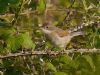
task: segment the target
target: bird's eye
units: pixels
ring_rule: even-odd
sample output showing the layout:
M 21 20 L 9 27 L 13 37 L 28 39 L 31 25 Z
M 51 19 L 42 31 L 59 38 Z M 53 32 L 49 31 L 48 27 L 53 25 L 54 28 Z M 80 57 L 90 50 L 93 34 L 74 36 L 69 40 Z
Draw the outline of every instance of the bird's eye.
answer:
M 45 27 L 48 28 L 48 26 Z

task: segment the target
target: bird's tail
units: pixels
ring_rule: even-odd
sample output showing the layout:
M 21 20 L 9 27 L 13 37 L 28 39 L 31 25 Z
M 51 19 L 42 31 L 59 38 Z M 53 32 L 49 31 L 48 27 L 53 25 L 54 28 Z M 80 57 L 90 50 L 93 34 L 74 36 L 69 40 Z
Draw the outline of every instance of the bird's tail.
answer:
M 74 36 L 84 35 L 84 32 L 78 31 L 76 32 L 74 32 L 70 34 L 71 36 L 71 38 L 76 37 Z

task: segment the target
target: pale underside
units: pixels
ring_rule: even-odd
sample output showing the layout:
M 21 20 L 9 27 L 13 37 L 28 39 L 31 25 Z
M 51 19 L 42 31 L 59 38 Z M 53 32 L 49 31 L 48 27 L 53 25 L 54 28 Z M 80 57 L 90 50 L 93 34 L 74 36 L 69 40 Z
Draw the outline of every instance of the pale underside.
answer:
M 54 31 L 50 31 L 45 29 L 42 29 L 43 31 L 46 35 L 51 41 L 54 45 L 55 46 L 56 46 L 62 49 L 65 49 L 67 44 L 70 42 L 71 38 L 72 37 L 68 34 L 64 34 L 60 35 L 60 36 L 58 35 L 62 33 L 59 31 L 56 32 L 54 29 Z M 65 32 L 64 31 L 64 33 L 65 33 Z M 58 34 L 57 35 L 57 33 L 58 33 Z

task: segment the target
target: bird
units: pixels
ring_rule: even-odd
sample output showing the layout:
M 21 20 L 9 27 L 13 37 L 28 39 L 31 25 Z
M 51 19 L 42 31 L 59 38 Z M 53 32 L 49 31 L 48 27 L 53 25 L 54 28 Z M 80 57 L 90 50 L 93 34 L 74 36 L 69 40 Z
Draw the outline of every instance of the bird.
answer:
M 54 46 L 60 48 L 61 50 L 65 50 L 67 45 L 71 40 L 73 37 L 81 35 L 83 35 L 85 34 L 81 31 L 70 32 L 66 30 L 64 30 L 51 24 L 50 22 L 46 22 L 42 24 L 44 25 L 41 26 L 41 29 L 42 31 L 51 42 Z

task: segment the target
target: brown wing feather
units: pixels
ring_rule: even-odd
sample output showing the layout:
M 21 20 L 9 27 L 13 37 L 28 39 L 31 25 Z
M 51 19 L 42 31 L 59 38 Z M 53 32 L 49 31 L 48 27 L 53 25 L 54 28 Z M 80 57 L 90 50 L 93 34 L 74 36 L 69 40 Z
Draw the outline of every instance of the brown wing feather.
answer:
M 54 31 L 56 33 L 61 37 L 67 36 L 69 33 L 61 29 L 58 29 Z

